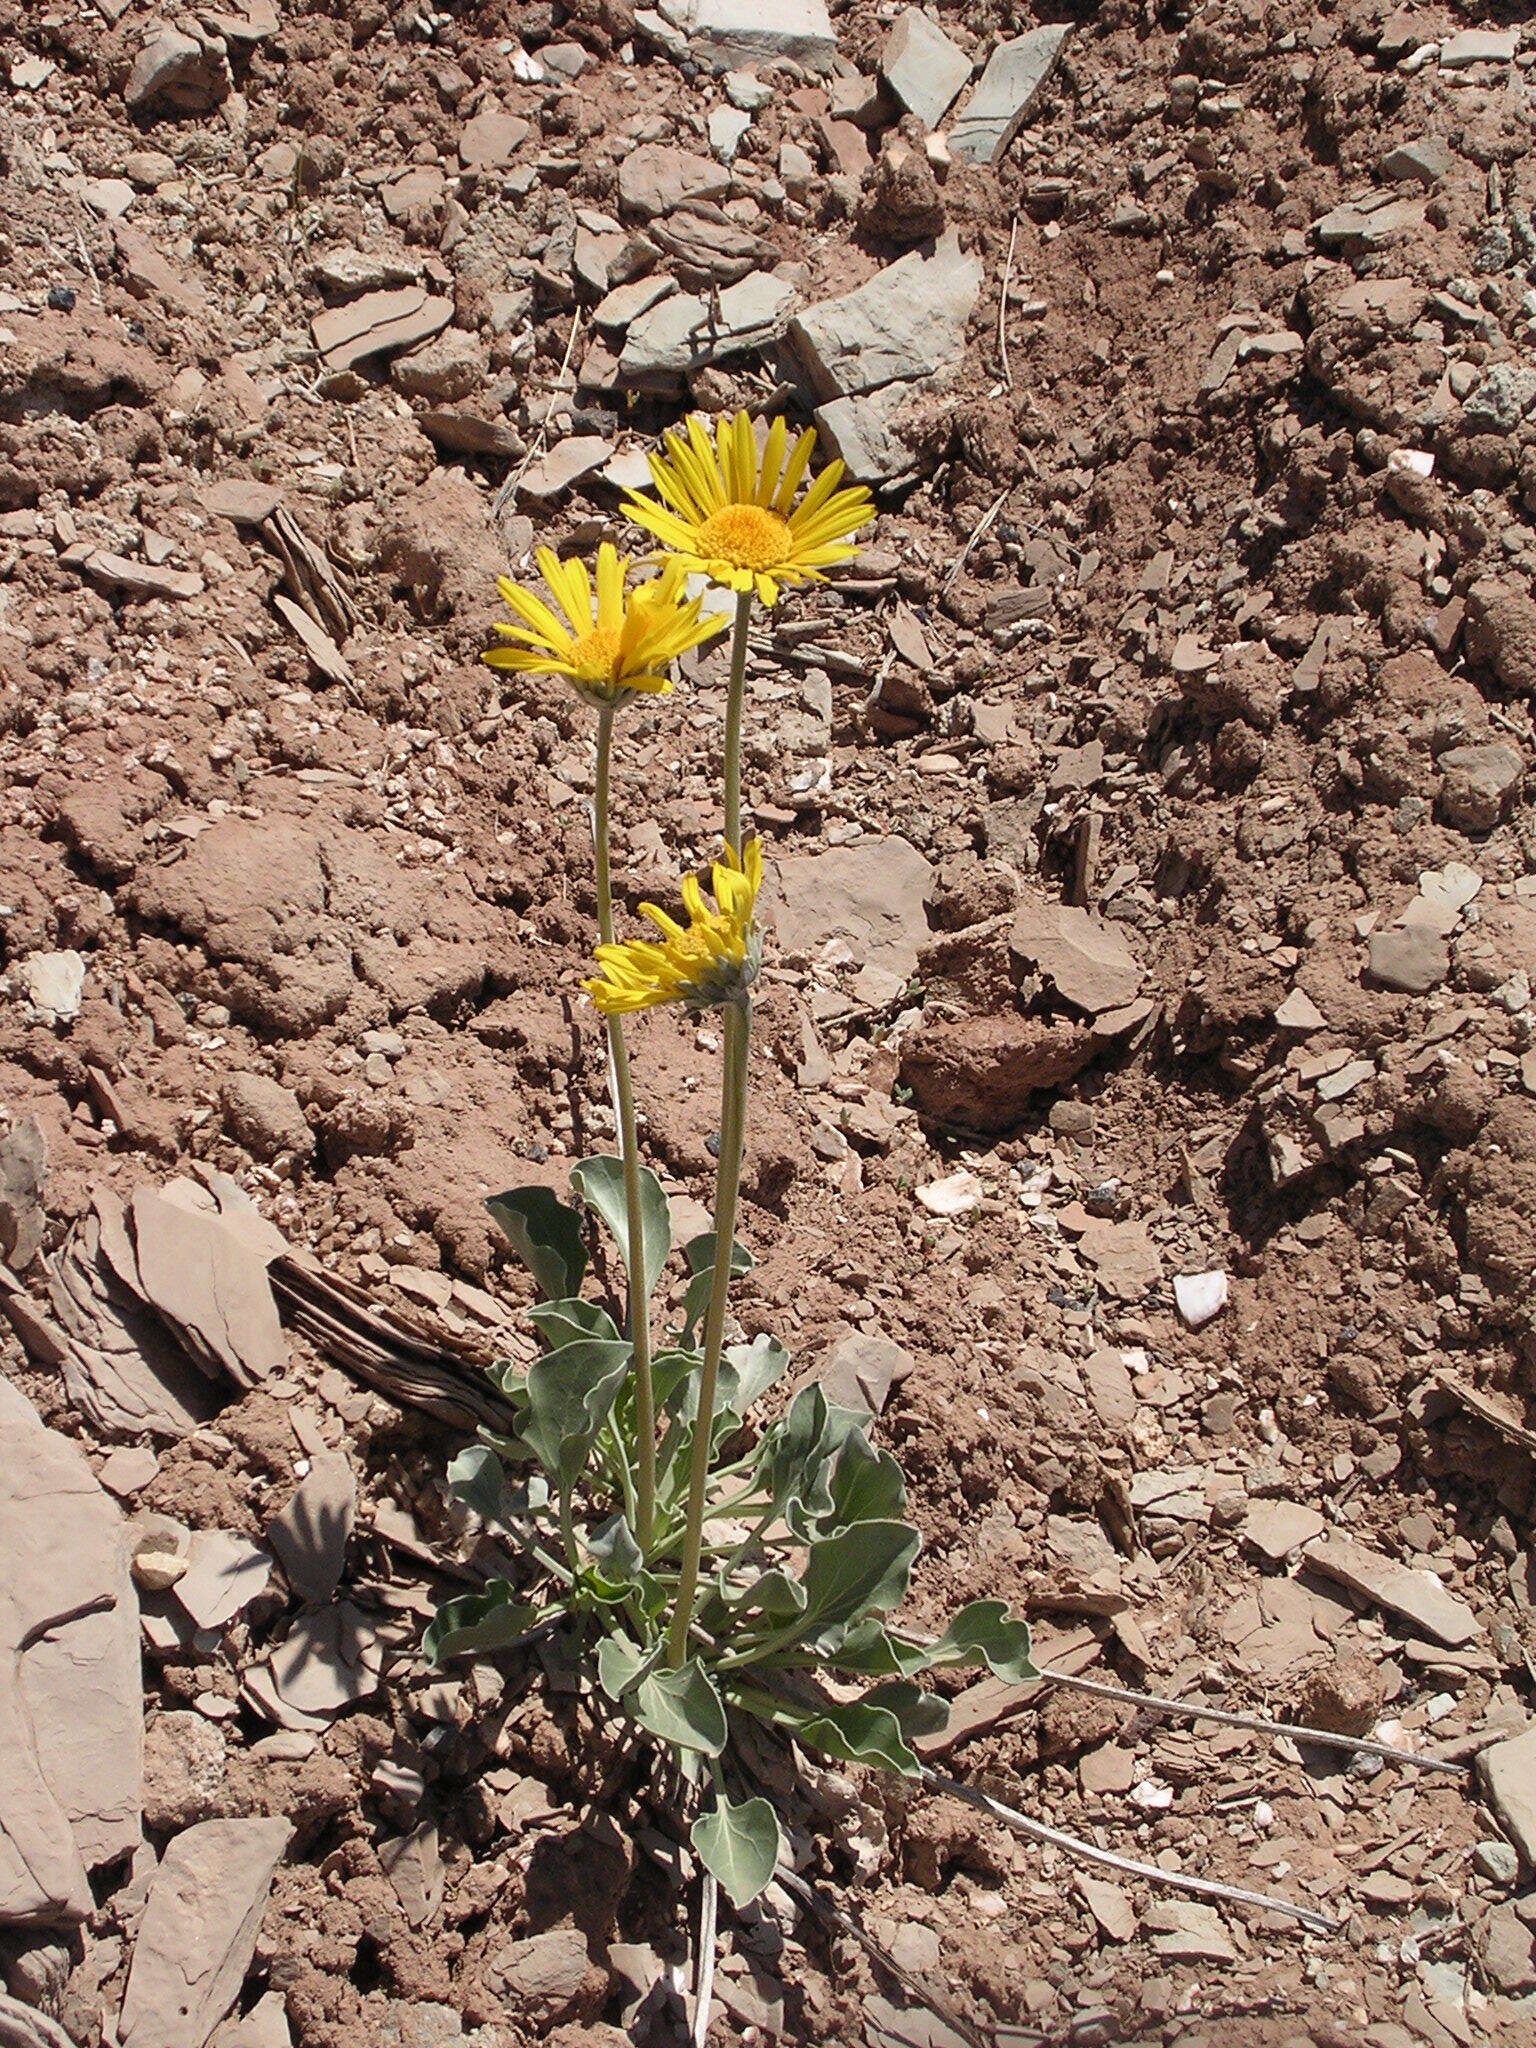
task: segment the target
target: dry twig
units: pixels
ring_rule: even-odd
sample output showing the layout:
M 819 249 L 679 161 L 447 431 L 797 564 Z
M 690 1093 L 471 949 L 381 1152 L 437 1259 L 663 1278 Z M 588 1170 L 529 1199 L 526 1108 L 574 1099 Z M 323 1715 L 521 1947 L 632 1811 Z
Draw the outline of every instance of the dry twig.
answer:
M 1018 215 L 1014 214 L 1012 221 L 1007 255 L 1001 286 L 998 321 L 998 344 L 1001 370 L 1007 389 L 1011 392 L 1014 386 L 1008 357 L 1006 333 L 1006 311 L 1018 230 Z
M 493 518 L 498 520 L 505 506 L 513 496 L 527 471 L 545 446 L 554 410 L 564 390 L 564 378 L 569 367 L 582 318 L 579 306 L 573 314 L 571 329 L 561 363 L 544 417 L 534 441 L 518 467 L 501 485 L 493 502 Z
M 717 1954 L 718 1887 L 715 1877 L 706 1869 L 703 1876 L 698 1944 L 698 1958 L 695 1985 L 695 2009 L 691 2033 L 692 2048 L 704 2048 L 709 2025 Z
M 1019 1833 L 1059 1849 L 1072 1856 L 1163 1887 L 1288 1916 L 1320 1932 L 1335 1933 L 1339 1924 L 1320 1912 L 1277 1895 L 1264 1894 L 1162 1868 L 1123 1857 L 1029 1817 L 979 1789 L 926 1769 L 922 1779 L 928 1786 L 991 1814 Z
M 1199 1703 L 1156 1696 L 1046 1668 L 1040 1671 L 1042 1680 L 1101 1698 L 1120 1701 L 1170 1716 L 1214 1722 L 1219 1725 L 1290 1738 L 1294 1740 L 1350 1753 L 1372 1755 L 1412 1769 L 1434 1770 L 1465 1776 L 1465 1766 L 1444 1758 L 1414 1753 L 1372 1739 L 1351 1737 L 1308 1726 L 1278 1722 L 1260 1716 L 1237 1713 Z
M 1001 492 L 970 534 L 960 554 L 945 579 L 943 588 L 947 590 L 963 570 L 973 549 L 990 528 L 1013 489 L 1011 485 Z
M 879 1969 L 885 1972 L 909 1997 L 929 2010 L 973 2048 L 985 2048 L 983 2037 L 951 2005 L 922 1984 L 913 1974 L 900 1965 L 862 1926 L 803 1877 L 781 1866 L 775 1873 L 774 1882 L 810 1909 L 816 1916 L 856 1941 Z

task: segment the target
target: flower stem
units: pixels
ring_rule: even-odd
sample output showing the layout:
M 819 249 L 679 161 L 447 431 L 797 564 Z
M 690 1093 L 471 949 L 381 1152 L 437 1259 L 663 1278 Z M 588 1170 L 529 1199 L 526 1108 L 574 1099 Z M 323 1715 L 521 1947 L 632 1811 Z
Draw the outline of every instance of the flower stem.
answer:
M 752 592 L 738 592 L 727 709 L 726 736 L 725 842 L 739 856 L 741 851 L 740 796 L 741 778 L 742 723 L 749 622 L 752 604 Z
M 619 1128 L 627 1214 L 630 1331 L 636 1376 L 636 1420 L 639 1454 L 637 1539 L 643 1553 L 649 1548 L 653 1532 L 656 1478 L 655 1413 L 650 1350 L 649 1300 L 645 1287 L 640 1172 L 637 1125 L 632 1082 L 621 1017 L 613 1015 L 607 1018 L 610 1075 Z M 614 944 L 609 827 L 610 767 L 613 711 L 611 707 L 599 711 L 594 802 L 594 834 L 599 931 L 603 944 Z
M 750 1032 L 750 1001 L 746 997 L 724 1008 L 726 1042 L 722 1078 L 721 1142 L 717 1187 L 713 1280 L 705 1327 L 704 1354 L 692 1454 L 689 1496 L 677 1598 L 669 1630 L 668 1664 L 677 1669 L 684 1663 L 699 1574 L 719 1366 L 722 1351 L 743 1146 Z

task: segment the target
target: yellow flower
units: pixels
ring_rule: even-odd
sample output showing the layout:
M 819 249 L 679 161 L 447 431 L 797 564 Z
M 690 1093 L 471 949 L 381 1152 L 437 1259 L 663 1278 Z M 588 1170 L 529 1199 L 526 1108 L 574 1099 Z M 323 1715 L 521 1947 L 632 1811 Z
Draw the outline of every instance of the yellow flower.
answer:
M 595 953 L 602 974 L 584 983 L 600 1012 L 608 1016 L 677 1002 L 695 1010 L 725 1005 L 744 996 L 756 979 L 761 965 L 761 940 L 753 916 L 763 873 L 761 840 L 748 841 L 741 861 L 728 845 L 712 871 L 714 906 L 709 905 L 695 876 L 687 876 L 682 883 L 682 898 L 690 920 L 686 928 L 652 903 L 641 903 L 641 911 L 661 933 L 661 943 L 639 941 L 599 946 Z
M 564 614 L 564 620 L 541 599 L 504 576 L 497 579 L 498 591 L 521 624 L 496 623 L 497 645 L 483 652 L 482 660 L 495 669 L 562 676 L 585 699 L 600 708 L 617 706 L 633 694 L 670 692 L 669 666 L 684 652 L 725 629 L 724 618 L 702 616 L 702 600 L 684 601 L 685 568 L 669 562 L 659 576 L 626 589 L 631 564 L 606 542 L 598 550 L 595 593 L 585 564 L 575 557 L 561 562 L 548 547 L 537 550 L 536 559 L 547 588 Z
M 858 554 L 848 537 L 874 517 L 874 504 L 865 488 L 839 488 L 845 465 L 835 459 L 793 507 L 794 496 L 807 471 L 816 438 L 814 428 L 801 433 L 787 457 L 788 431 L 783 418 L 772 421 L 760 469 L 751 422 L 744 411 L 718 422 L 713 446 L 703 420 L 690 415 L 684 436 L 669 430 L 664 437 L 666 455 L 648 458 L 659 499 L 639 495 L 626 500 L 625 510 L 634 521 L 656 536 L 675 560 L 742 594 L 753 591 L 771 607 L 781 585 L 824 580 L 821 571 Z

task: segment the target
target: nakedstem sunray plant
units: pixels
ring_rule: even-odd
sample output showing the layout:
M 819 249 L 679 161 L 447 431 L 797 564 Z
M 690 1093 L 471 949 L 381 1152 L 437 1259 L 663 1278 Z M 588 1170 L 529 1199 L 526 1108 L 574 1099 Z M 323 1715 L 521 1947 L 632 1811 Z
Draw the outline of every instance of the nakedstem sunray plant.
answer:
M 694 418 L 650 462 L 660 500 L 634 498 L 629 514 L 662 543 L 656 576 L 631 586 L 628 564 L 605 545 L 595 570 L 540 549 L 537 563 L 556 607 L 505 578 L 499 587 L 518 624 L 499 626 L 491 666 L 562 677 L 598 711 L 593 818 L 599 936 L 587 989 L 607 1028 L 621 1157 L 583 1160 L 571 1172 L 572 1191 L 613 1235 L 628 1273 L 627 1330 L 581 1292 L 588 1255 L 583 1212 L 542 1187 L 507 1191 L 489 1204 L 540 1291 L 531 1316 L 546 1348 L 524 1374 L 509 1365 L 495 1375 L 519 1417 L 513 1436 L 483 1435 L 449 1466 L 451 1491 L 523 1554 L 527 1585 L 501 1580 L 442 1606 L 426 1640 L 437 1659 L 511 1648 L 535 1630 L 565 1623 L 592 1684 L 670 1756 L 693 1786 L 709 1776 L 714 1798 L 690 1830 L 699 1858 L 739 1906 L 768 1885 L 781 1847 L 775 1809 L 750 1784 L 731 1735 L 750 1719 L 829 1757 L 920 1775 L 913 1740 L 946 1724 L 947 1703 L 915 1681 L 925 1672 L 977 1663 L 1015 1681 L 1033 1675 L 1028 1628 L 995 1599 L 966 1605 L 938 1641 L 921 1641 L 891 1625 L 920 1545 L 897 1460 L 870 1442 L 864 1414 L 829 1402 L 819 1384 L 804 1385 L 777 1420 L 756 1427 L 751 1412 L 789 1370 L 790 1355 L 772 1336 L 726 1344 L 730 1281 L 752 1265 L 734 1233 L 747 1117 L 753 989 L 762 967 L 762 842 L 740 837 L 741 742 L 750 609 L 856 555 L 853 535 L 875 515 L 868 493 L 844 487 L 838 461 L 805 487 L 816 439 L 773 420 L 761 448 L 745 413 L 709 431 Z M 724 626 L 686 594 L 690 572 L 737 594 L 726 726 L 723 846 L 707 892 L 694 875 L 679 884 L 684 921 L 656 904 L 641 905 L 652 935 L 620 940 L 614 930 L 609 849 L 610 756 L 615 713 L 630 697 L 668 691 L 672 663 Z M 719 1016 L 723 1037 L 719 1163 L 713 1227 L 682 1247 L 688 1278 L 673 1327 L 652 1351 L 651 1302 L 672 1252 L 670 1208 L 658 1178 L 642 1165 L 623 1021 L 634 1012 L 670 1005 Z

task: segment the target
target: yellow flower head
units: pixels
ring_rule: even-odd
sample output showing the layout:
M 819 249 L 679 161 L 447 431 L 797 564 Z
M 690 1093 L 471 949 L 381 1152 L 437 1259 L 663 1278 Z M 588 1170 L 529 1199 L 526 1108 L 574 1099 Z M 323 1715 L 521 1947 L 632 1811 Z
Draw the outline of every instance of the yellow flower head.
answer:
M 666 455 L 648 458 L 659 499 L 636 495 L 624 503 L 632 520 L 656 536 L 674 560 L 740 593 L 753 591 L 771 607 L 781 585 L 823 580 L 821 572 L 858 554 L 848 537 L 874 517 L 874 504 L 865 488 L 839 488 L 845 465 L 834 459 L 794 506 L 795 494 L 808 469 L 816 438 L 814 428 L 801 433 L 787 457 L 788 430 L 782 417 L 772 421 L 760 467 L 751 422 L 743 410 L 733 420 L 719 419 L 713 445 L 703 420 L 691 415 L 686 422 L 686 436 L 669 430 L 664 437 Z
M 601 709 L 615 707 L 637 693 L 665 693 L 673 687 L 666 670 L 684 652 L 724 629 L 725 619 L 702 616 L 702 600 L 685 601 L 686 569 L 669 562 L 659 576 L 627 589 L 630 563 L 605 542 L 598 550 L 595 593 L 585 564 L 575 557 L 561 562 L 548 547 L 536 551 L 539 570 L 564 619 L 541 599 L 504 576 L 497 579 L 499 593 L 521 624 L 496 624 L 497 644 L 481 656 L 494 669 L 563 676 L 584 699 Z
M 686 928 L 652 903 L 643 903 L 640 910 L 661 933 L 661 943 L 641 941 L 599 946 L 595 955 L 602 973 L 584 984 L 603 1015 L 620 1014 L 676 1002 L 697 1011 L 741 1000 L 755 981 L 761 966 L 761 939 L 753 915 L 763 873 L 761 840 L 748 840 L 741 860 L 728 845 L 712 871 L 714 906 L 708 904 L 696 877 L 688 875 L 682 883 L 682 898 L 690 920 Z

